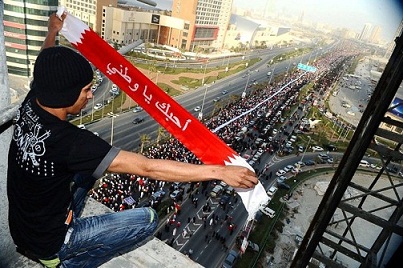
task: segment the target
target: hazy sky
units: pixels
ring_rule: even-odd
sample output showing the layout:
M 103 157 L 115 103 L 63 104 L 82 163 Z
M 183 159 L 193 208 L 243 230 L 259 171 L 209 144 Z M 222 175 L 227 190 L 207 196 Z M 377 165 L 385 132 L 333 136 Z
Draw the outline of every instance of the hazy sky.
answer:
M 371 23 L 373 26 L 378 25 L 382 28 L 381 36 L 388 41 L 394 40 L 394 35 L 399 24 L 403 18 L 403 0 L 248 0 L 234 0 L 233 5 L 248 9 L 263 10 L 266 6 L 270 12 L 277 14 L 294 14 L 298 16 L 303 12 L 305 21 L 325 23 L 335 27 L 346 27 L 360 33 L 365 23 Z M 160 8 L 167 9 L 171 9 L 172 4 L 172 0 L 155 0 Z
M 305 21 L 326 23 L 336 27 L 347 27 L 360 33 L 365 23 L 371 23 L 373 26 L 378 25 L 382 27 L 382 37 L 392 40 L 398 26 L 403 17 L 403 0 L 312 0 L 254 0 L 250 1 L 240 0 L 234 0 L 234 6 L 238 6 L 244 8 L 250 8 L 263 10 L 267 6 L 269 12 L 274 12 L 280 14 L 294 14 L 298 16 L 303 12 Z

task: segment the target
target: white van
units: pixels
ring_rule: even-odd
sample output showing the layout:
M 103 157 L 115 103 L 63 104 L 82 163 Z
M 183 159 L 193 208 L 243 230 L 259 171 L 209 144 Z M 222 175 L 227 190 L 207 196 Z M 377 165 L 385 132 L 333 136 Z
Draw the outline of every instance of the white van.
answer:
M 359 166 L 364 167 L 369 167 L 370 165 L 370 163 L 369 162 L 365 160 L 361 160 L 359 164 Z
M 274 218 L 275 216 L 275 211 L 271 209 L 268 207 L 261 207 L 260 210 L 262 213 L 270 217 L 270 218 Z

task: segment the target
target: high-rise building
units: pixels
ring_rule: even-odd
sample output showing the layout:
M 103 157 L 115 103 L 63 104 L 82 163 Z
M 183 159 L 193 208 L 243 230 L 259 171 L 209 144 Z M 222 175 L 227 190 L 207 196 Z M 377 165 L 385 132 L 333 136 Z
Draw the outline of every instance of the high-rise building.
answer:
M 370 23 L 366 23 L 363 28 L 359 37 L 359 40 L 364 41 L 368 41 L 369 39 L 370 32 L 372 25 Z
M 33 0 L 4 0 L 4 28 L 5 44 L 8 72 L 9 74 L 27 78 L 31 77 L 33 70 L 33 66 L 48 31 L 48 20 L 51 13 L 56 11 L 58 4 L 58 0 L 37 1 Z
M 402 20 L 399 25 L 394 36 L 395 37 L 389 44 L 386 53 L 385 57 L 390 57 L 395 47 L 395 38 L 401 35 L 403 32 L 403 20 Z
M 369 42 L 376 44 L 380 42 L 380 36 L 382 28 L 381 27 L 377 25 L 378 26 L 374 26 L 369 37 Z
M 102 10 L 103 6 L 110 6 L 117 7 L 117 0 L 61 0 L 61 5 L 65 6 L 70 13 L 85 23 L 96 32 L 99 33 L 101 32 L 102 23 L 104 19 L 103 17 Z
M 222 0 L 218 1 L 204 0 L 174 0 L 172 7 L 172 16 L 182 19 L 189 22 L 189 35 L 184 37 L 182 40 L 182 44 L 181 48 L 193 51 L 196 47 L 208 49 L 220 49 L 223 47 L 226 31 L 228 27 L 230 19 L 233 0 Z

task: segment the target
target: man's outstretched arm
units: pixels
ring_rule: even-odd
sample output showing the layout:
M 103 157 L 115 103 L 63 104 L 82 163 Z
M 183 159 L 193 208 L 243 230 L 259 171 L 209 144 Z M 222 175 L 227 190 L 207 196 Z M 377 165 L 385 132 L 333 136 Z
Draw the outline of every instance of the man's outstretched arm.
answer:
M 142 155 L 121 150 L 112 162 L 108 169 L 109 172 L 136 174 L 136 175 L 148 177 L 159 180 L 174 182 L 193 182 L 206 181 L 214 179 L 221 180 L 231 186 L 239 188 L 253 188 L 258 182 L 258 180 L 255 173 L 245 167 L 235 166 L 207 165 L 198 165 L 192 164 L 169 160 L 155 159 L 150 159 Z

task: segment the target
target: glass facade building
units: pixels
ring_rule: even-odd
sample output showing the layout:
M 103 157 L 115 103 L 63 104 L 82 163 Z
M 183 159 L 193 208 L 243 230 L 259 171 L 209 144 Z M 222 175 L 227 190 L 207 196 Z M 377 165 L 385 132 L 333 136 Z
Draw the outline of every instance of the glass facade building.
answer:
M 33 66 L 48 31 L 47 25 L 50 14 L 57 10 L 58 0 L 4 0 L 4 33 L 8 73 L 10 74 L 28 78 L 32 76 Z

